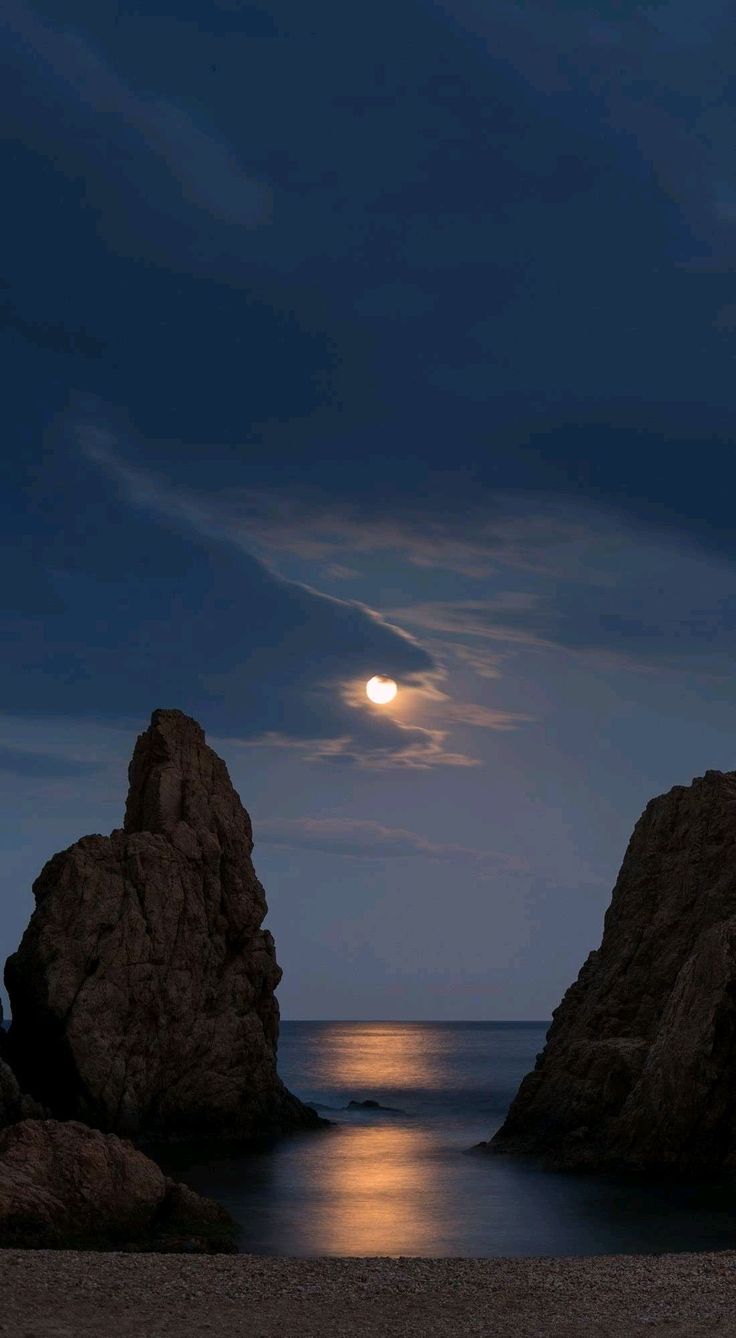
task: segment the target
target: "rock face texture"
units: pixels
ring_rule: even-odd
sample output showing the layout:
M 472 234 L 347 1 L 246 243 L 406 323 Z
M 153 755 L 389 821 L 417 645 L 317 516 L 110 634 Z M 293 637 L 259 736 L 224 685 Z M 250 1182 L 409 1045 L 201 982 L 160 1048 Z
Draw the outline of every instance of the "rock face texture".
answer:
M 650 802 L 635 828 L 606 914 L 601 949 L 592 952 L 554 1014 L 544 1050 L 523 1082 L 501 1129 L 486 1147 L 493 1151 L 542 1152 L 555 1166 L 589 1168 L 622 1165 L 684 1169 L 736 1167 L 736 773 L 711 772 Z
M 271 934 L 260 927 L 266 911 L 265 893 L 253 870 L 251 822 L 232 785 L 224 762 L 207 745 L 200 725 L 177 710 L 158 710 L 137 742 L 129 771 L 130 784 L 124 827 L 108 836 L 86 836 L 48 862 L 33 886 L 37 905 L 18 951 L 7 962 L 5 974 L 13 1021 L 6 1041 L 10 1061 L 22 1086 L 58 1116 L 127 1135 L 245 1137 L 324 1123 L 285 1089 L 275 1072 L 279 1009 L 273 992 L 281 977 Z
M 49 1120 L 23 1120 L 0 1133 L 0 1247 L 110 1247 L 115 1245 L 160 1250 L 233 1251 L 237 1232 L 234 1222 L 222 1207 L 167 1179 L 155 1164 L 125 1140 L 93 1130 L 76 1122 L 63 1123 Z

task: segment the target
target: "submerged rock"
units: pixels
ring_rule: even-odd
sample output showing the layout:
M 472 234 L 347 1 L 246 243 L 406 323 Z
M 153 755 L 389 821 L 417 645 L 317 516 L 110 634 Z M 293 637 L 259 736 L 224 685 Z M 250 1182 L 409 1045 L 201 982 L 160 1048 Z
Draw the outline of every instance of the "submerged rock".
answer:
M 487 1147 L 493 1151 L 541 1153 L 557 1167 L 594 1168 L 616 1165 L 683 1169 L 736 1168 L 736 773 L 710 771 L 687 787 L 677 787 L 650 802 L 635 828 L 606 914 L 601 948 L 591 953 L 557 1010 L 535 1069 L 524 1079 L 505 1122 Z
M 234 1251 L 237 1227 L 224 1208 L 167 1179 L 156 1165 L 126 1140 L 94 1130 L 76 1122 L 25 1119 L 0 1133 L 0 1247 L 45 1248 L 136 1248 L 152 1250 Z
M 37 905 L 18 951 L 7 962 L 5 974 L 13 1020 L 6 1044 L 20 1083 L 55 1114 L 128 1135 L 242 1137 L 319 1125 L 319 1117 L 287 1091 L 276 1074 L 278 1006 L 273 992 L 281 977 L 270 932 L 260 929 L 266 910 L 265 893 L 253 870 L 251 822 L 232 785 L 224 762 L 207 746 L 201 726 L 178 710 L 158 710 L 137 742 L 129 771 L 130 785 L 123 829 L 83 838 L 48 862 L 33 886 Z

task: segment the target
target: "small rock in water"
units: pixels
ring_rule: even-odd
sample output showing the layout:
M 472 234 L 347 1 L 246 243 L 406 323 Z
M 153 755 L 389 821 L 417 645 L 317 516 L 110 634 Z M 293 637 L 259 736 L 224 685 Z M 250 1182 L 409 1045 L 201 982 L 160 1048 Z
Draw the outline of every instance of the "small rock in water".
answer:
M 393 1113 L 405 1113 L 397 1108 L 383 1106 L 377 1101 L 373 1099 L 368 1099 L 361 1101 L 350 1100 L 346 1109 L 377 1110 Z

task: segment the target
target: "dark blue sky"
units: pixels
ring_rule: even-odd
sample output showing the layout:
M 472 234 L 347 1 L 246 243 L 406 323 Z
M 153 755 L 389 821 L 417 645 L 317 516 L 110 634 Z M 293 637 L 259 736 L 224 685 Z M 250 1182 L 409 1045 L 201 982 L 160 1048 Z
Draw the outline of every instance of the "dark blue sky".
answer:
M 179 706 L 197 716 L 227 761 L 255 824 L 257 861 L 286 975 L 280 993 L 286 1016 L 545 1017 L 594 941 L 630 827 L 650 794 L 734 761 L 735 560 L 736 180 L 733 176 L 735 31 L 726 3 L 516 3 L 491 0 L 378 0 L 363 8 L 325 0 L 250 5 L 233 0 L 9 2 L 4 15 L 2 348 L 6 375 L 2 505 L 4 630 L 0 772 L 4 812 L 0 953 L 12 951 L 30 910 L 30 881 L 52 850 L 120 820 L 131 743 L 155 706 Z M 394 675 L 401 689 L 391 709 L 369 707 L 362 686 L 375 671 Z

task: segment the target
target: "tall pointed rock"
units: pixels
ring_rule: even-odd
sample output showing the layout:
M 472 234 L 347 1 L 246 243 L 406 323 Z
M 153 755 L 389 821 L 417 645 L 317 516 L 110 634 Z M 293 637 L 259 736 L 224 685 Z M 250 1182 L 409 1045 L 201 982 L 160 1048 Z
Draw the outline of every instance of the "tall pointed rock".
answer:
M 271 934 L 260 927 L 267 909 L 264 892 L 252 868 L 252 824 L 233 787 L 224 763 L 206 743 L 201 726 L 178 710 L 157 710 L 136 745 L 129 771 L 130 784 L 123 830 L 84 837 L 49 861 L 34 884 L 36 908 L 17 952 L 8 960 L 4 974 L 13 1012 L 7 1047 L 21 1085 L 59 1117 L 80 1119 L 101 1129 L 133 1135 L 243 1137 L 321 1123 L 316 1115 L 286 1090 L 275 1072 L 279 1009 L 273 992 L 281 977 Z

